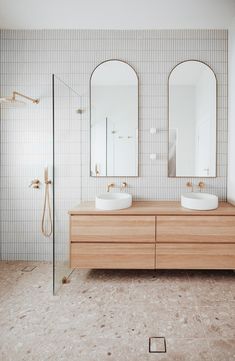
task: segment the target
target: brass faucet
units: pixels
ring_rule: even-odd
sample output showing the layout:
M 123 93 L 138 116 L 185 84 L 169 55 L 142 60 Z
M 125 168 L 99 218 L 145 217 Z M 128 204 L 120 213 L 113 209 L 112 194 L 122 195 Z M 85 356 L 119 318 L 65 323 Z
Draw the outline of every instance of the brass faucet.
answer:
M 127 187 L 127 183 L 125 182 L 123 182 L 120 188 L 121 191 L 125 188 Z
M 191 188 L 192 193 L 194 189 L 193 188 L 193 183 L 189 181 L 189 182 L 186 183 L 186 187 L 189 188 Z
M 205 189 L 205 183 L 202 181 L 201 180 L 198 184 L 198 186 L 200 190 L 200 193 L 204 187 Z
M 116 185 L 113 183 L 109 183 L 107 186 L 107 192 L 111 191 L 110 190 L 110 188 L 112 188 Z

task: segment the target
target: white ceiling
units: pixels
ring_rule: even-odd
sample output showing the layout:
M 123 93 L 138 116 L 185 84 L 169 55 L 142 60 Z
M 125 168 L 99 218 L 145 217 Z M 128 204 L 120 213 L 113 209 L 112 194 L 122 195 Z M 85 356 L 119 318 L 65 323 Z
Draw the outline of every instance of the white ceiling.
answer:
M 235 0 L 0 0 L 0 28 L 19 29 L 93 29 L 147 29 L 206 28 L 222 28 L 227 29 L 235 15 Z

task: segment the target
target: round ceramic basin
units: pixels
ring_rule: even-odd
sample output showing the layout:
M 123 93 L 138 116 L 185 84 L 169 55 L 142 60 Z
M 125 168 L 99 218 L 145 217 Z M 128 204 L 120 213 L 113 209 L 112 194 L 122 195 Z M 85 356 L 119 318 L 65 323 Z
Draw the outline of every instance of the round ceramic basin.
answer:
M 218 197 L 215 195 L 207 193 L 195 193 L 191 192 L 193 193 L 186 193 L 182 195 L 181 196 L 181 203 L 182 207 L 195 210 L 210 210 L 218 208 Z
M 96 207 L 97 209 L 106 210 L 116 210 L 123 209 L 131 207 L 132 203 L 132 195 L 131 195 L 127 193 L 107 193 L 109 192 L 96 196 L 96 201 L 95 199 Z

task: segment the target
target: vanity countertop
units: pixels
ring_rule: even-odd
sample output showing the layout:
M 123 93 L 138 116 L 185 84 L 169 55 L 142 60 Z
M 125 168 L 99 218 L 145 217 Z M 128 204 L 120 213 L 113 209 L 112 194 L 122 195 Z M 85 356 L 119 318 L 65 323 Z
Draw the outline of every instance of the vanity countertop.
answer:
M 218 208 L 213 210 L 200 211 L 187 209 L 182 207 L 179 201 L 134 201 L 131 207 L 124 209 L 112 211 L 108 211 L 100 210 L 95 208 L 95 202 L 85 202 L 68 211 L 70 215 L 118 215 L 116 214 L 125 215 L 211 215 L 215 216 L 219 215 L 230 216 L 235 216 L 235 206 L 229 203 L 225 202 L 220 202 Z

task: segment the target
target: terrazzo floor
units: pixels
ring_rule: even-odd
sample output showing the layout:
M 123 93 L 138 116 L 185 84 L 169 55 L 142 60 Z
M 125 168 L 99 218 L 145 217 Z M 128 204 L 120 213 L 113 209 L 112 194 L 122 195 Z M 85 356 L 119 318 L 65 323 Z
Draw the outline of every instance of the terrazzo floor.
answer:
M 52 296 L 52 265 L 48 263 L 24 262 L 0 262 L 0 361 L 44 361 L 48 360 L 85 361 L 146 361 L 230 361 L 235 360 L 235 274 L 231 271 L 126 271 L 96 270 L 85 271 L 75 270 L 72 274 L 70 283 L 62 286 L 57 296 Z M 164 336 L 166 339 L 167 353 L 149 353 L 149 340 L 150 336 Z M 31 272 L 21 272 L 26 265 L 38 266 Z

